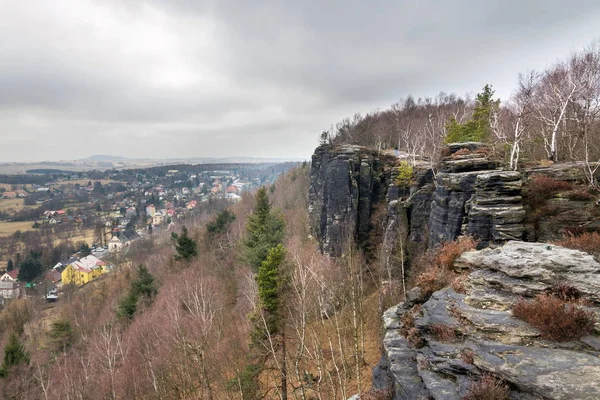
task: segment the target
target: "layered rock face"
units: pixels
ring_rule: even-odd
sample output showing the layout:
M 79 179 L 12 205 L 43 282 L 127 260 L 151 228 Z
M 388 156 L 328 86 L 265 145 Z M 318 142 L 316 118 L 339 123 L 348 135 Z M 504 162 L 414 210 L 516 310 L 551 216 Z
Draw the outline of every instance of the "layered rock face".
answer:
M 385 175 L 383 165 L 376 153 L 358 146 L 345 145 L 334 149 L 331 145 L 317 148 L 312 158 L 311 177 L 311 185 L 309 191 L 309 217 L 313 234 L 320 240 L 322 252 L 335 256 L 342 255 L 344 245 L 349 240 L 363 244 L 366 240 L 370 230 L 370 221 L 372 210 L 375 204 L 385 197 L 385 193 L 381 193 L 381 188 L 385 186 Z
M 483 374 L 490 374 L 506 383 L 510 390 L 510 399 L 600 399 L 600 340 L 595 333 L 570 342 L 554 342 L 540 339 L 540 331 L 513 316 L 511 308 L 521 296 L 532 297 L 548 290 L 558 282 L 577 289 L 588 303 L 583 308 L 600 316 L 600 265 L 586 253 L 545 244 L 510 241 L 502 247 L 464 253 L 455 263 L 455 267 L 469 271 L 461 294 L 448 287 L 436 292 L 421 306 L 414 307 L 420 296 L 409 296 L 409 300 L 387 311 L 384 316 L 385 329 L 384 346 L 388 365 L 380 366 L 378 371 L 388 371 L 394 390 L 394 399 L 460 399 Z M 439 326 L 450 332 L 439 337 Z M 404 326 L 408 321 L 412 321 L 413 327 Z M 412 319 L 405 318 L 411 312 Z
M 441 160 L 436 180 L 436 188 L 433 198 L 429 223 L 429 247 L 431 248 L 445 241 L 452 241 L 462 234 L 469 234 L 483 240 L 504 241 L 522 238 L 524 230 L 523 223 L 525 216 L 521 195 L 522 180 L 520 172 L 496 170 L 496 163 L 488 158 L 489 149 L 486 145 L 479 143 L 462 143 L 448 145 L 449 155 Z

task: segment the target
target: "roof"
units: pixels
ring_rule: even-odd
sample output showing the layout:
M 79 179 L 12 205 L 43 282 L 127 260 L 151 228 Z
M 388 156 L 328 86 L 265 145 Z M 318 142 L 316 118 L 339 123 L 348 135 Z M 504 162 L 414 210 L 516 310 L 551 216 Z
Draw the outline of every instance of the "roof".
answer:
M 10 271 L 5 272 L 7 273 L 5 274 L 9 276 L 14 280 L 16 280 L 18 276 L 19 271 L 18 269 L 14 269 Z
M 126 230 L 120 233 L 121 240 L 124 241 L 131 241 L 139 238 L 140 237 L 138 233 L 134 230 L 130 229 L 131 230 Z
M 90 255 L 80 259 L 78 263 L 82 265 L 84 268 L 89 269 L 93 269 L 93 267 L 99 266 L 106 265 L 103 261 L 92 255 Z
M 91 272 L 91 268 L 87 268 L 78 261 L 78 262 L 71 264 L 74 269 L 80 272 L 89 273 Z
M 54 282 L 57 282 L 61 280 L 61 273 L 57 270 L 51 270 L 45 275 L 46 279 L 51 280 Z

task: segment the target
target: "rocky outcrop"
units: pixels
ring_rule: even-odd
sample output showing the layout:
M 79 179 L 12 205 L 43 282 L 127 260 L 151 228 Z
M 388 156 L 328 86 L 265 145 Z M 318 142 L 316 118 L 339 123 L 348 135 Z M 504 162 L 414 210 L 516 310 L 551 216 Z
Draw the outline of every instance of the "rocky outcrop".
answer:
M 474 194 L 465 206 L 465 210 L 467 222 L 466 227 L 462 227 L 463 232 L 484 241 L 500 242 L 510 240 L 518 240 L 523 238 L 525 213 L 522 201 L 521 190 L 522 186 L 521 173 L 514 171 L 493 171 L 477 175 L 473 186 Z
M 521 239 L 524 231 L 523 222 L 526 215 L 522 205 L 521 190 L 522 182 L 520 172 L 496 170 L 497 164 L 487 156 L 491 152 L 488 146 L 482 143 L 461 143 L 448 145 L 447 150 L 448 155 L 441 160 L 436 181 L 436 188 L 433 198 L 429 223 L 429 248 L 433 247 L 444 241 L 452 241 L 462 234 L 468 234 L 485 241 L 501 241 Z
M 587 301 L 586 309 L 600 315 L 600 265 L 588 254 L 547 244 L 510 241 L 505 246 L 464 253 L 455 263 L 455 267 L 469 272 L 460 294 L 449 287 L 436 292 L 421 306 L 414 307 L 419 297 L 409 296 L 409 300 L 387 311 L 384 316 L 385 331 L 384 346 L 387 359 L 387 369 L 392 380 L 396 399 L 460 399 L 483 374 L 490 374 L 503 382 L 510 388 L 509 397 L 515 399 L 600 399 L 600 340 L 595 333 L 577 340 L 559 343 L 541 339 L 539 331 L 513 316 L 510 308 L 521 297 L 531 297 L 546 291 L 559 282 L 576 288 Z M 441 326 L 451 332 L 441 336 L 435 332 Z M 412 319 L 405 318 L 409 312 L 415 314 Z M 413 327 L 403 326 L 408 321 L 412 321 Z
M 320 241 L 322 251 L 327 254 L 338 256 L 342 254 L 345 240 L 354 240 L 361 244 L 365 243 L 371 229 L 371 214 L 374 206 L 386 196 L 380 188 L 386 187 L 385 182 L 384 164 L 375 152 L 361 147 L 348 145 L 337 147 L 327 145 L 317 148 L 312 158 L 311 177 L 311 183 L 309 191 L 309 216 L 312 232 Z

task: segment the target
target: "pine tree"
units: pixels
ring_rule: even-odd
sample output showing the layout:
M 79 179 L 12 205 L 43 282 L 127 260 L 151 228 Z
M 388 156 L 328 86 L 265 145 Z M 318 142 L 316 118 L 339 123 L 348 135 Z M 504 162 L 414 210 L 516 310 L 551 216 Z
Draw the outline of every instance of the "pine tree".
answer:
M 20 342 L 17 334 L 13 332 L 10 337 L 8 342 L 4 350 L 4 358 L 2 366 L 0 369 L 0 377 L 7 377 L 10 367 L 15 366 L 21 364 L 29 364 L 29 356 Z
M 137 278 L 131 282 L 130 289 L 128 293 L 119 303 L 117 312 L 119 316 L 131 320 L 133 318 L 137 310 L 138 303 L 140 299 L 145 301 L 148 305 L 152 303 L 158 291 L 155 284 L 155 279 L 144 265 L 140 265 L 138 268 Z
M 257 272 L 263 261 L 266 261 L 269 250 L 283 242 L 284 234 L 284 222 L 282 218 L 272 213 L 270 204 L 266 188 L 263 187 L 258 190 L 256 197 L 256 203 L 253 214 L 248 218 L 247 227 L 247 235 L 244 243 L 246 260 L 254 271 Z
M 34 280 L 41 274 L 43 268 L 40 262 L 37 258 L 32 257 L 28 257 L 25 261 L 22 262 L 19 271 L 18 275 L 18 279 L 23 282 L 30 282 Z
M 463 124 L 458 123 L 454 117 L 446 124 L 447 132 L 445 143 L 452 143 L 473 141 L 484 142 L 489 141 L 491 136 L 490 119 L 494 111 L 499 108 L 500 100 L 493 100 L 494 91 L 491 85 L 486 84 L 481 93 L 477 94 L 476 104 L 471 119 Z
M 175 260 L 182 260 L 187 262 L 198 255 L 197 244 L 194 240 L 189 237 L 187 228 L 183 225 L 182 230 L 180 236 L 174 232 L 172 233 L 171 237 L 174 243 L 177 254 L 174 256 Z
M 267 326 L 269 333 L 273 334 L 277 332 L 280 324 L 280 311 L 282 278 L 282 265 L 285 258 L 285 248 L 280 244 L 275 247 L 270 249 L 268 253 L 267 258 L 261 265 L 255 278 L 257 283 L 260 303 L 261 307 L 266 314 Z
M 215 220 L 210 222 L 206 225 L 208 234 L 218 234 L 226 232 L 229 228 L 231 224 L 236 218 L 235 214 L 227 209 L 218 214 Z
M 12 259 L 9 259 L 7 263 L 6 271 L 9 272 L 13 270 L 14 268 L 13 262 Z

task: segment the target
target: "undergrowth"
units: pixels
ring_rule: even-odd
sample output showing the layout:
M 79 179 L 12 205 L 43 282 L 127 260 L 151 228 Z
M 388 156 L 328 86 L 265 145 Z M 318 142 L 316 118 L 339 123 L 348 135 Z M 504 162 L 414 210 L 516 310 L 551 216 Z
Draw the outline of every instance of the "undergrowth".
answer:
M 592 332 L 595 321 L 595 316 L 593 312 L 588 312 L 577 306 L 558 297 L 551 294 L 540 294 L 534 299 L 530 301 L 522 299 L 513 306 L 513 315 L 518 318 L 530 324 L 539 330 L 542 338 L 560 342 L 576 340 L 583 336 Z

